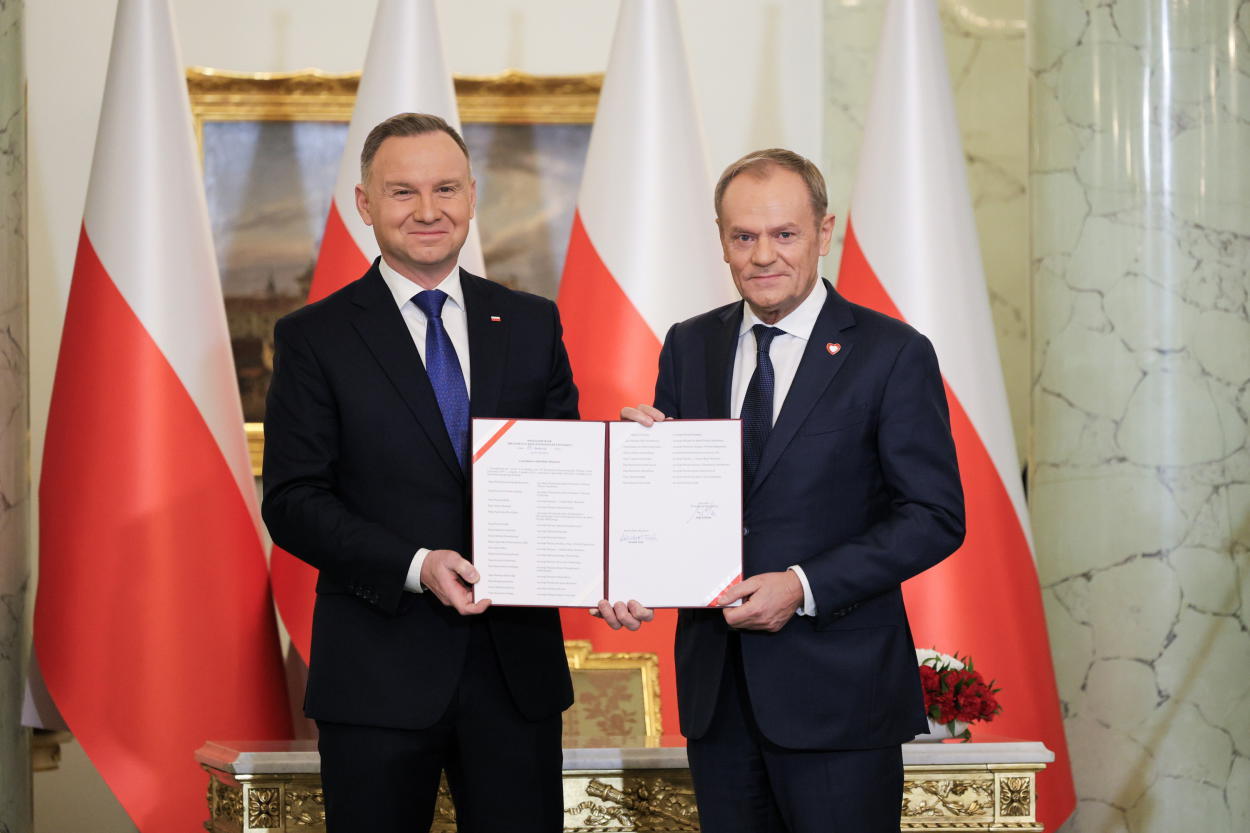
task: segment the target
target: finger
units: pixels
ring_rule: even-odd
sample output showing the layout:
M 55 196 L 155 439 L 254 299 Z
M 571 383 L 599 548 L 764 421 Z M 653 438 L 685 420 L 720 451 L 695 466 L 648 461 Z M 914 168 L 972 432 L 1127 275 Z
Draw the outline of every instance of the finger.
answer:
M 613 606 L 613 610 L 619 622 L 630 631 L 637 631 L 641 624 L 630 612 L 626 603 L 622 602 L 616 602 Z
M 461 559 L 451 564 L 451 569 L 465 581 L 470 584 L 478 582 L 480 578 L 480 574 L 473 564 L 465 559 Z
M 757 591 L 759 587 L 759 582 L 755 577 L 751 577 L 728 588 L 717 597 L 715 604 L 719 606 L 725 606 L 739 599 L 745 598 L 751 595 Z
M 652 620 L 654 616 L 654 611 L 644 606 L 635 600 L 630 600 L 628 607 L 631 614 L 640 622 L 647 622 Z
M 645 404 L 640 404 L 637 409 L 655 422 L 665 421 L 666 417 L 665 414 L 652 406 Z
M 649 427 L 654 424 L 654 419 L 638 408 L 624 407 L 621 411 L 620 416 L 622 420 L 632 421 L 640 424 L 646 427 Z
M 490 599 L 483 599 L 475 601 L 470 601 L 467 597 L 455 605 L 456 610 L 463 615 L 479 615 L 485 611 L 491 604 Z
M 597 611 L 606 624 L 614 630 L 620 629 L 621 623 L 617 617 L 611 604 L 606 600 L 599 600 Z
M 588 613 L 592 616 L 598 618 L 603 618 L 602 613 L 596 608 L 588 609 Z

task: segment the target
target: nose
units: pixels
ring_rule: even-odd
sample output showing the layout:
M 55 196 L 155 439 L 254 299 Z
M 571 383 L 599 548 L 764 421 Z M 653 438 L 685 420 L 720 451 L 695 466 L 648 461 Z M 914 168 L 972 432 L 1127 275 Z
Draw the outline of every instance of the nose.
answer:
M 757 238 L 751 253 L 751 259 L 752 263 L 758 266 L 766 266 L 774 262 L 776 258 L 775 250 L 775 246 L 771 238 L 767 235 L 761 235 Z
M 438 213 L 436 209 L 434 196 L 431 194 L 423 194 L 418 196 L 416 203 L 413 207 L 413 214 L 414 218 L 423 223 L 434 223 L 438 218 Z

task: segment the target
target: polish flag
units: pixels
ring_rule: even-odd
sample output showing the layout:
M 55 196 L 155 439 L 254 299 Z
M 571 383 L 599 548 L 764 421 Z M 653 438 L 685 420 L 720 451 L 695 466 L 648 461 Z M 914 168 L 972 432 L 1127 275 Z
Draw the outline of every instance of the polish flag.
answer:
M 243 420 L 185 82 L 167 0 L 120 0 L 91 174 L 48 419 L 40 493 L 40 569 L 35 617 L 35 647 L 43 675 L 60 713 L 142 833 L 181 833 L 202 827 L 206 778 L 192 755 L 208 739 L 275 739 L 289 737 L 291 728 L 255 494 L 242 427 Z
M 460 124 L 451 74 L 447 71 L 434 0 L 379 0 L 368 49 L 308 299 L 311 304 L 362 276 L 379 253 L 372 228 L 364 224 L 357 213 L 354 189 L 360 181 L 360 155 L 366 137 L 373 127 L 390 117 L 407 111 L 439 115 L 460 132 Z M 297 652 L 308 661 L 317 570 L 275 546 L 271 558 L 271 580 L 278 609 Z M 461 265 L 480 277 L 486 273 L 475 220 L 460 255 Z
M 1075 795 L 1031 539 L 1030 527 L 967 184 L 965 167 L 936 5 L 918 0 L 892 0 L 887 7 L 851 205 L 838 286 L 847 298 L 909 322 L 933 341 L 943 371 L 966 501 L 967 537 L 957 554 L 903 586 L 917 646 L 971 655 L 986 677 L 998 680 L 1003 711 L 981 731 L 1000 736 L 1042 740 L 1057 758 L 1038 778 L 1039 815 L 1048 830 L 1057 828 L 1074 809 Z
M 588 419 L 616 419 L 623 406 L 652 401 L 662 338 L 672 324 L 732 301 L 737 297 L 723 263 L 714 220 L 712 192 L 676 7 L 671 0 L 633 0 L 621 4 L 613 43 L 590 142 L 558 298 L 566 343 L 580 395 L 581 416 Z M 582 611 L 565 611 L 563 619 L 566 638 L 590 639 L 597 651 L 653 651 L 660 656 L 666 724 L 676 727 L 676 695 L 672 648 L 676 617 L 673 611 L 662 611 L 638 633 L 614 632 Z

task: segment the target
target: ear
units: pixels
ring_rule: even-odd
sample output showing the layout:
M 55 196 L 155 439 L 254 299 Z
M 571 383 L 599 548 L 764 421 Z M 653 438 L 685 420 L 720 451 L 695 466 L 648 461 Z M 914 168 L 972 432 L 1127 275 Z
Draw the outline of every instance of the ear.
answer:
M 476 180 L 471 177 L 469 181 L 468 191 L 469 203 L 469 219 L 473 219 L 475 216 L 476 200 Z
M 355 195 L 355 200 L 358 213 L 364 223 L 368 226 L 372 226 L 372 221 L 367 194 L 362 184 L 357 184 L 354 191 Z
M 819 225 L 820 243 L 820 254 L 823 256 L 828 255 L 830 248 L 836 221 L 835 215 L 831 214 L 827 214 L 822 219 Z
M 719 217 L 715 218 L 718 234 L 718 239 L 722 247 L 723 262 L 730 263 L 730 258 L 729 249 L 727 243 L 724 238 L 724 230 Z

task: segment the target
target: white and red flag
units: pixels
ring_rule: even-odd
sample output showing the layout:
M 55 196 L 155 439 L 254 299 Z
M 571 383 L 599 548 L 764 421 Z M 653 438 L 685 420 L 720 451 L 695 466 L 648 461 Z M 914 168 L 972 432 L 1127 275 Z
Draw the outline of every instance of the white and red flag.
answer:
M 192 755 L 208 739 L 272 739 L 290 737 L 290 721 L 255 494 L 243 432 L 241 409 L 185 83 L 167 0 L 120 0 L 81 234 L 69 296 L 47 427 L 40 492 L 40 568 L 35 620 L 35 647 L 46 684 L 66 722 L 142 833 L 183 833 L 203 826 L 205 777 Z
M 1057 828 L 1073 810 L 1075 797 L 1019 466 L 990 310 L 936 5 L 926 0 L 892 0 L 886 10 L 837 288 L 847 298 L 909 322 L 933 341 L 943 371 L 966 503 L 967 533 L 964 545 L 952 557 L 903 586 L 917 646 L 971 655 L 984 675 L 998 680 L 1003 711 L 986 730 L 1000 736 L 1042 740 L 1057 758 L 1039 777 L 1039 815 L 1048 830 Z
M 363 275 L 379 252 L 372 229 L 361 220 L 356 209 L 354 190 L 360 179 L 360 153 L 369 131 L 380 122 L 402 112 L 419 112 L 437 115 L 461 130 L 452 77 L 447 70 L 434 0 L 379 0 L 368 49 L 308 299 L 311 304 Z M 271 558 L 272 587 L 279 612 L 297 651 L 307 661 L 311 639 L 312 616 L 317 570 L 275 546 Z M 481 277 L 485 272 L 476 221 L 472 223 L 459 261 L 465 268 Z
M 672 324 L 737 299 L 723 262 L 717 236 L 707 164 L 675 3 L 670 0 L 633 0 L 621 3 L 613 43 L 588 150 L 558 300 L 583 419 L 616 419 L 623 406 L 652 401 L 662 338 Z M 656 621 L 637 633 L 614 632 L 577 610 L 564 615 L 566 637 L 592 639 L 596 650 L 648 650 L 661 656 L 662 702 L 670 704 L 666 722 L 675 727 L 675 686 L 671 652 L 676 618 L 672 611 L 657 612 Z

